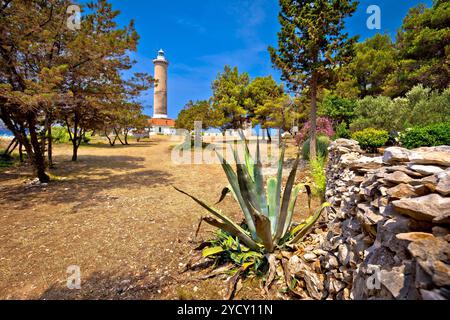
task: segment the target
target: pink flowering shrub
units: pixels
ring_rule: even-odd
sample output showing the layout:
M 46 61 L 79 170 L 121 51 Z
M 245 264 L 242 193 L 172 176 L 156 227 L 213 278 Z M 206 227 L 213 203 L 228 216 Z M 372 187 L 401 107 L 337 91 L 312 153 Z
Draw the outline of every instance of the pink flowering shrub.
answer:
M 322 135 L 326 136 L 330 138 L 334 136 L 335 135 L 335 131 L 333 130 L 333 126 L 332 122 L 329 118 L 323 117 L 319 117 L 316 121 L 317 127 L 316 132 L 318 136 Z M 308 121 L 303 127 L 300 131 L 295 138 L 297 146 L 298 145 L 305 142 L 309 137 L 311 128 L 311 123 Z

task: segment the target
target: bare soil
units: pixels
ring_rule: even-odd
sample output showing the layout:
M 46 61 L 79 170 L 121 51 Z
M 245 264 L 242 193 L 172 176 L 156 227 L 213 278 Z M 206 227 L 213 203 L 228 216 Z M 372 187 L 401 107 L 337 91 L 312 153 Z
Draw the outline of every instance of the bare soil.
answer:
M 204 225 L 196 240 L 195 233 L 199 218 L 206 213 L 190 199 L 174 190 L 172 186 L 176 186 L 210 203 L 216 203 L 223 187 L 228 184 L 220 165 L 177 165 L 170 160 L 173 143 L 166 137 L 152 137 L 151 141 L 111 148 L 106 143 L 80 147 L 78 163 L 71 162 L 71 145 L 56 145 L 54 152 L 56 167 L 51 170 L 52 182 L 46 186 L 30 187 L 31 171 L 26 165 L 0 169 L 0 299 L 222 299 L 225 292 L 225 281 L 220 278 L 199 280 L 208 270 L 183 272 L 194 248 L 203 240 L 210 238 L 214 229 Z M 81 271 L 81 290 L 68 290 L 67 285 L 67 268 L 73 265 L 79 266 Z M 264 298 L 260 291 L 257 281 L 248 281 L 237 295 L 238 299 Z M 230 196 L 218 207 L 239 222 L 242 218 L 239 208 Z M 305 195 L 302 195 L 296 219 L 300 219 L 306 205 Z

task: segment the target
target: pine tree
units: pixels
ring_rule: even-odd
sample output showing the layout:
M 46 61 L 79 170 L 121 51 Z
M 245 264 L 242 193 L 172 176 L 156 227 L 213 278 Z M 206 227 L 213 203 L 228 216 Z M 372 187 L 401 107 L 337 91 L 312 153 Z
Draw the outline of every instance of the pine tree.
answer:
M 279 15 L 279 21 L 281 25 L 281 30 L 278 34 L 278 49 L 269 46 L 270 56 L 275 67 L 281 70 L 283 80 L 287 82 L 289 88 L 296 93 L 309 93 L 311 102 L 311 113 L 310 118 L 311 124 L 311 146 L 310 155 L 311 159 L 316 159 L 316 121 L 318 89 L 334 80 L 333 76 L 337 68 L 348 62 L 352 55 L 352 49 L 357 37 L 349 38 L 347 33 L 343 32 L 344 26 L 344 19 L 352 15 L 356 10 L 357 2 L 350 0 L 280 0 L 281 11 Z
M 220 127 L 223 132 L 228 129 L 241 129 L 246 120 L 246 107 L 249 103 L 247 95 L 247 88 L 250 81 L 248 73 L 239 73 L 237 67 L 232 68 L 229 66 L 225 66 L 223 73 L 219 73 L 217 77 L 213 82 L 212 87 L 213 92 L 212 101 L 214 112 L 218 115 L 217 119 L 217 127 Z

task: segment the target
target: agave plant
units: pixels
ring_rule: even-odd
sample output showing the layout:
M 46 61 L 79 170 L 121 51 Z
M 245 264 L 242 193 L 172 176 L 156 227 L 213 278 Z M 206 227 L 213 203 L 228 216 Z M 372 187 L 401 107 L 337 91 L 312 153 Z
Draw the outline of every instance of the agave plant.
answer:
M 244 215 L 248 231 L 230 219 L 219 210 L 207 204 L 195 197 L 177 188 L 176 190 L 188 196 L 205 209 L 212 215 L 202 219 L 213 226 L 217 227 L 235 237 L 243 244 L 252 250 L 268 253 L 273 253 L 276 248 L 300 242 L 317 221 L 329 204 L 325 202 L 313 215 L 310 210 L 310 217 L 298 225 L 292 224 L 292 218 L 299 193 L 304 187 L 310 196 L 310 187 L 303 184 L 295 185 L 296 175 L 300 159 L 300 151 L 298 154 L 288 178 L 282 194 L 283 166 L 286 146 L 283 142 L 278 162 L 278 169 L 277 176 L 264 179 L 261 160 L 259 138 L 257 140 L 256 159 L 252 158 L 248 145 L 248 141 L 241 134 L 244 145 L 244 162 L 240 161 L 236 146 L 233 149 L 234 158 L 236 163 L 236 172 L 220 153 L 216 152 L 230 185 L 223 190 L 219 202 L 223 200 L 230 191 L 238 203 Z M 310 208 L 310 199 L 307 204 Z M 266 188 L 264 184 L 266 179 Z

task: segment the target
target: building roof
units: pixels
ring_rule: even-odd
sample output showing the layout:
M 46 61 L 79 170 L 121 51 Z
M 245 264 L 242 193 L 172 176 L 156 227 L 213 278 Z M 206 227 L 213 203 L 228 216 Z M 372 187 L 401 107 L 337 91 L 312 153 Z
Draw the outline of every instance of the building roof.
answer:
M 148 120 L 150 125 L 154 126 L 171 127 L 175 127 L 175 120 L 167 118 L 152 118 Z

